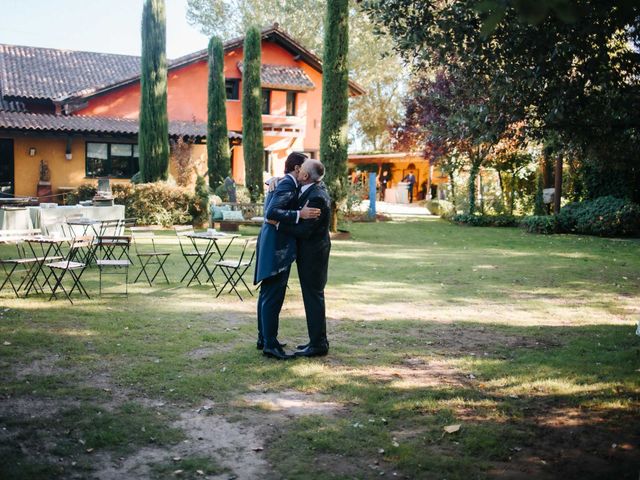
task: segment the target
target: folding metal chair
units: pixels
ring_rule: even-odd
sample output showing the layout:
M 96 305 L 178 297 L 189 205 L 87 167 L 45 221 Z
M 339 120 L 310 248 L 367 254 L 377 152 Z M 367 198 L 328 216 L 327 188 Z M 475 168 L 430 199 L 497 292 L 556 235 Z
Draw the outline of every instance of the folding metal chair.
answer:
M 164 265 L 170 254 L 170 252 L 157 251 L 154 232 L 150 227 L 131 227 L 130 229 L 136 254 L 141 265 L 141 270 L 135 278 L 134 283 L 138 281 L 143 274 L 150 286 L 160 272 L 162 273 L 167 283 L 170 283 L 164 269 Z M 146 250 L 149 247 L 143 247 L 143 243 L 151 245 L 151 251 Z M 146 269 L 156 266 L 155 272 L 150 272 Z
M 125 291 L 124 295 L 128 295 L 128 271 L 131 264 L 130 260 L 120 258 L 124 255 L 122 253 L 119 258 L 115 258 L 114 248 L 118 248 L 122 250 L 127 258 L 129 257 L 128 252 L 131 240 L 130 236 L 103 236 L 96 238 L 95 247 L 97 257 L 96 264 L 99 270 L 99 294 L 102 295 L 102 279 L 103 275 L 125 275 Z M 106 257 L 100 258 L 100 252 L 105 252 Z M 104 273 L 108 269 L 113 269 L 113 273 Z
M 93 249 L 93 237 L 89 236 L 84 236 L 73 239 L 66 259 L 59 261 L 46 264 L 55 279 L 55 281 L 49 301 L 58 297 L 56 293 L 60 288 L 72 305 L 73 303 L 71 296 L 76 288 L 89 299 L 90 297 L 81 282 L 82 275 L 87 267 L 87 263 L 77 260 L 87 258 L 91 258 Z M 73 281 L 71 289 L 67 291 L 62 281 L 68 272 Z
M 193 226 L 183 226 L 175 225 L 173 228 L 178 240 L 182 255 L 187 263 L 188 269 L 180 280 L 182 283 L 188 275 L 191 274 L 187 286 L 190 286 L 193 281 L 197 281 L 200 286 L 202 283 L 199 278 L 199 274 L 202 270 L 202 264 L 206 259 L 208 255 L 204 252 L 193 249 L 193 245 L 192 240 L 188 239 L 188 235 L 193 234 L 194 230 Z M 208 271 L 204 273 L 208 275 Z
M 35 265 L 39 262 L 43 261 L 43 258 L 35 257 L 29 257 L 23 243 L 24 238 L 40 234 L 40 229 L 23 230 L 3 231 L 0 235 L 2 239 L 1 243 L 16 245 L 17 257 L 4 259 L 0 259 L 0 264 L 5 274 L 5 278 L 0 287 L 1 292 L 8 283 L 17 297 L 19 297 L 19 292 L 29 277 Z M 25 272 L 25 275 L 17 287 L 15 284 L 13 278 L 18 272 Z
M 255 257 L 257 238 L 244 240 L 240 256 L 236 259 L 218 261 L 215 265 L 220 268 L 226 278 L 226 281 L 216 296 L 217 299 L 229 284 L 229 293 L 235 292 L 241 301 L 244 301 L 236 286 L 241 282 L 252 297 L 253 293 L 245 281 L 243 277 L 246 271 L 253 265 L 253 261 Z M 251 252 L 249 258 L 249 250 Z

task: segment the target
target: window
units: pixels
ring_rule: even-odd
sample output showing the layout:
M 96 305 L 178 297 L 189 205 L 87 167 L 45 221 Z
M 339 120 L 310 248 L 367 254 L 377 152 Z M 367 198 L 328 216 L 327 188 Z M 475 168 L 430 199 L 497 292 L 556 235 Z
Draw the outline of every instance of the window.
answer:
M 139 170 L 138 150 L 138 146 L 133 144 L 107 143 L 86 142 L 86 177 L 95 177 L 106 176 L 118 178 L 129 178 Z
M 267 89 L 262 89 L 262 114 L 266 115 L 270 114 L 271 92 L 271 90 Z
M 226 99 L 229 100 L 239 100 L 239 87 L 240 79 L 225 79 Z
M 295 116 L 296 114 L 296 101 L 297 93 L 293 91 L 287 91 L 286 94 L 286 116 Z

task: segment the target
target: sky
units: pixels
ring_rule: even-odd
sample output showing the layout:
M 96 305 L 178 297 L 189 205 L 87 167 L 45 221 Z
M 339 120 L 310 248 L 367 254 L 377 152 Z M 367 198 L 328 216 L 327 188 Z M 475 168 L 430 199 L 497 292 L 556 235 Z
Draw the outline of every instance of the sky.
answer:
M 0 26 L 0 43 L 8 44 L 133 55 L 140 55 L 141 50 L 140 29 L 143 0 L 0 0 L 2 7 L 2 26 Z M 167 58 L 175 58 L 207 47 L 208 38 L 200 33 L 197 28 L 189 25 L 186 20 L 187 0 L 166 0 L 167 16 Z

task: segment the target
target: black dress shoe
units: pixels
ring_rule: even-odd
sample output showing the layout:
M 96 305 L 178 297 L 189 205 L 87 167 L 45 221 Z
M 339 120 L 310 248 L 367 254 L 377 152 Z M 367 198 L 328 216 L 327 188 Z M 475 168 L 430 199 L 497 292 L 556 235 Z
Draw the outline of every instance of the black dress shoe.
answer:
M 311 357 L 326 356 L 329 350 L 327 346 L 316 347 L 309 345 L 304 349 L 296 352 L 293 354 L 297 357 Z
M 267 357 L 274 358 L 278 360 L 290 360 L 295 358 L 294 356 L 286 353 L 280 346 L 280 348 L 263 348 L 263 355 Z
M 298 345 L 296 346 L 297 350 L 304 350 L 310 346 L 311 344 L 309 343 L 304 344 Z M 325 340 L 327 350 L 329 347 L 329 342 Z
M 259 350 L 263 350 L 264 348 L 264 341 L 258 340 L 256 346 L 257 349 Z M 280 347 L 283 348 L 287 346 L 287 344 L 285 343 L 279 343 Z

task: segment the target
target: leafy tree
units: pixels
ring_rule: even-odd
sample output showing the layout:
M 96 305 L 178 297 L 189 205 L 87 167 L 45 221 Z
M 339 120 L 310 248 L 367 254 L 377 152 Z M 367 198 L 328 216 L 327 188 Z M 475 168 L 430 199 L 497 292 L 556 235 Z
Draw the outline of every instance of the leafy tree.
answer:
M 247 30 L 244 42 L 243 76 L 242 83 L 243 146 L 245 170 L 245 182 L 250 194 L 251 202 L 257 202 L 263 193 L 263 157 L 264 153 L 263 140 L 261 83 L 260 73 L 261 63 L 261 34 L 258 28 L 251 27 Z
M 167 179 L 169 167 L 168 118 L 167 113 L 167 71 L 166 48 L 166 17 L 164 0 L 145 0 L 142 17 L 141 100 L 139 124 L 139 161 L 141 178 L 143 182 L 153 182 Z
M 207 135 L 208 173 L 209 187 L 213 190 L 222 183 L 225 178 L 230 175 L 230 158 L 226 111 L 226 94 L 224 72 L 224 54 L 222 40 L 217 37 L 211 37 L 208 49 L 209 53 L 208 110 Z
M 456 165 L 462 158 L 466 158 L 469 171 L 468 192 L 469 213 L 473 214 L 476 209 L 476 182 L 480 169 L 504 133 L 507 125 L 506 119 L 502 112 L 494 110 L 494 105 L 465 78 L 449 72 L 439 71 L 435 76 L 425 75 L 416 77 L 410 88 L 410 92 L 405 105 L 406 109 L 404 121 L 395 127 L 396 135 L 403 137 L 412 137 L 414 142 L 422 148 L 428 158 L 451 158 L 455 151 Z
M 452 2 L 406 0 L 364 1 L 366 11 L 382 30 L 394 38 L 397 50 L 417 68 L 452 68 L 476 87 L 476 91 L 485 93 L 489 102 L 500 107 L 506 115 L 516 117 L 524 114 L 531 136 L 542 139 L 550 135 L 556 136 L 564 147 L 581 153 L 589 196 L 603 195 L 608 192 L 637 199 L 640 195 L 640 172 L 636 153 L 640 145 L 640 126 L 636 113 L 640 106 L 640 4 L 636 1 L 622 0 L 613 4 L 596 0 L 556 1 L 542 0 L 540 12 L 529 15 L 526 5 L 532 5 L 531 1 L 490 1 L 463 0 Z M 616 144 L 616 156 L 612 156 L 609 146 Z M 521 21 L 521 16 L 534 22 Z
M 367 94 L 353 99 L 350 108 L 351 137 L 361 142 L 364 149 L 383 150 L 389 147 L 390 138 L 387 127 L 399 117 L 402 93 L 407 80 L 406 70 L 392 48 L 393 44 L 390 37 L 375 35 L 373 24 L 363 15 L 359 6 L 352 2 L 349 11 L 349 28 L 351 33 L 349 42 L 349 60 L 350 76 L 367 90 Z M 188 0 L 187 19 L 193 24 L 198 25 L 204 33 L 229 38 L 243 35 L 247 27 L 253 25 L 267 26 L 277 22 L 285 31 L 311 51 L 321 52 L 323 47 L 324 17 L 327 0 L 214 0 Z
M 330 192 L 332 203 L 332 212 L 331 231 L 337 231 L 337 212 L 338 204 L 347 196 L 348 102 L 348 67 L 347 63 L 349 28 L 348 19 L 348 0 L 329 0 L 327 4 L 325 26 L 325 37 L 323 55 L 324 60 L 322 94 L 322 115 L 320 141 L 320 157 L 325 166 L 326 172 L 325 182 Z

